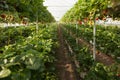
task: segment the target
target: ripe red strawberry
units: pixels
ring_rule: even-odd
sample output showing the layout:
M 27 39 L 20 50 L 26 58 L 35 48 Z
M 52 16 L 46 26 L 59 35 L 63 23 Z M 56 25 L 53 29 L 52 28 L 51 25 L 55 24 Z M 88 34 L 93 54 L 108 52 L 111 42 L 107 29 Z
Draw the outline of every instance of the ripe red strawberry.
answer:
M 96 20 L 99 20 L 99 18 L 96 18 Z
M 6 15 L 5 14 L 1 14 L 1 16 L 0 14 L 1 18 L 5 19 L 6 17 Z

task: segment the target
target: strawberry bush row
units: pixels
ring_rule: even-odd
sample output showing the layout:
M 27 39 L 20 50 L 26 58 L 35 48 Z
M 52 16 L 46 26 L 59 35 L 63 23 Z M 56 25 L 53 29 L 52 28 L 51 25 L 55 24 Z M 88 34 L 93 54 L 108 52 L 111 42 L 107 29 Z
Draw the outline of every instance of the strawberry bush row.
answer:
M 35 28 L 33 26 L 29 27 L 23 27 L 21 26 L 16 28 L 12 27 L 8 27 L 6 28 L 0 27 L 0 35 L 1 33 L 0 38 L 0 47 L 11 44 L 16 43 L 14 42 L 19 41 L 23 38 L 28 37 L 31 33 L 35 31 Z
M 0 54 L 0 79 L 3 80 L 36 80 L 56 80 L 56 74 L 54 73 L 55 69 L 54 64 L 55 58 L 54 56 L 55 52 L 53 50 L 55 46 L 56 42 L 55 39 L 55 35 L 52 34 L 55 34 L 56 27 L 53 26 L 55 25 L 49 25 L 49 27 L 44 26 L 41 28 L 39 27 L 38 33 L 34 32 L 33 32 L 27 37 L 20 40 L 22 41 L 17 41 L 17 42 L 12 44 L 6 45 L 0 49 L 3 51 Z
M 70 33 L 67 33 L 66 29 L 63 29 L 64 34 L 63 34 L 65 39 L 67 40 L 71 47 L 73 51 L 73 54 L 71 56 L 77 55 L 76 56 L 76 58 L 79 63 L 79 67 L 76 68 L 76 71 L 79 73 L 81 80 L 118 80 L 120 79 L 119 74 L 117 68 L 118 70 L 118 66 L 117 65 L 119 64 L 110 65 L 112 66 L 107 66 L 101 63 L 94 61 L 92 55 L 91 55 L 89 50 L 88 47 L 87 47 L 80 45 L 77 44 L 75 39 L 70 35 L 68 34 Z
M 108 54 L 106 55 L 110 55 L 116 58 L 116 57 L 120 56 L 119 52 L 120 53 L 119 49 L 120 51 L 120 28 L 116 27 L 107 27 L 97 26 L 96 29 L 97 27 L 96 32 L 96 46 L 98 50 L 103 51 L 101 52 Z M 66 27 L 67 29 L 75 34 L 77 35 L 75 36 L 82 38 L 91 44 L 93 44 L 93 27 L 81 25 L 82 26 L 76 26 L 75 24 L 71 25 L 67 24 L 69 25 L 65 25 L 65 29 Z

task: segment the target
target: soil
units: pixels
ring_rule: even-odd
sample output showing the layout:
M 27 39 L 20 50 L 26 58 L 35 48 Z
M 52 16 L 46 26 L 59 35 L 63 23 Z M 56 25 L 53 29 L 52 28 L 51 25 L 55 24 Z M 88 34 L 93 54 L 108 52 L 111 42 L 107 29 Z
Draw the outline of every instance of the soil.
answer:
M 56 70 L 59 80 L 78 80 L 76 76 L 74 64 L 72 62 L 69 55 L 68 56 L 68 51 L 66 46 L 65 43 L 62 32 L 60 25 L 58 28 L 58 40 L 59 46 L 57 50 L 55 51 L 57 52 L 56 55 L 57 60 L 56 63 L 56 68 L 57 72 Z

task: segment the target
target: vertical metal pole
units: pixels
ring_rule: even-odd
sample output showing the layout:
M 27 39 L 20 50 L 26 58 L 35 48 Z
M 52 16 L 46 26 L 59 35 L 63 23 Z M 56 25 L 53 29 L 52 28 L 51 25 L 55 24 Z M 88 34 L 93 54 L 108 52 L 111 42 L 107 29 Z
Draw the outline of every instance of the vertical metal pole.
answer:
M 93 58 L 95 61 L 96 57 L 96 36 L 95 38 L 96 34 L 96 23 L 94 18 L 94 22 L 93 31 Z
M 38 10 L 36 13 L 36 33 L 38 33 Z
M 77 34 L 78 34 L 77 31 L 78 25 L 77 24 L 77 20 L 76 23 L 76 44 L 78 44 L 77 37 L 78 37 Z
M 6 5 L 8 11 L 8 18 L 9 16 L 10 14 L 9 7 L 10 6 Z M 7 25 L 5 26 L 9 27 L 8 23 L 9 25 L 9 18 L 7 22 L 7 20 L 6 18 Z M 6 4 L 6 2 L 4 3 Z
M 77 34 L 77 27 L 78 29 L 77 21 L 76 23 L 76 36 Z

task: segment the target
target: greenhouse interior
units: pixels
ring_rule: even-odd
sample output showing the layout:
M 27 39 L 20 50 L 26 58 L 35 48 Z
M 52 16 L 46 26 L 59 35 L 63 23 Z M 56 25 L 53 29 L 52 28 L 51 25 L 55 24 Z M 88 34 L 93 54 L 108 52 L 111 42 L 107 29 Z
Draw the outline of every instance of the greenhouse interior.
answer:
M 120 80 L 120 0 L 0 0 L 0 80 Z

